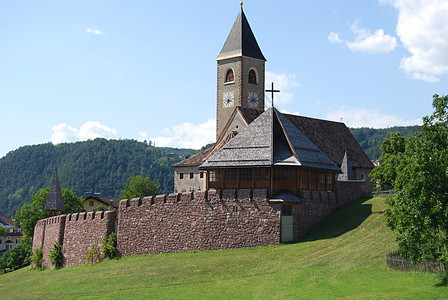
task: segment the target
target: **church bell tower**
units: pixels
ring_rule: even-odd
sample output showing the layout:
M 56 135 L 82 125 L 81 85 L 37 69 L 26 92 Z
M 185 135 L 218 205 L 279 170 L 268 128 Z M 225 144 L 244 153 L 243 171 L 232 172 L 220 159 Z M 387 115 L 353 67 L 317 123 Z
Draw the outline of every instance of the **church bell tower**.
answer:
M 239 106 L 261 110 L 264 110 L 264 101 L 265 59 L 259 47 L 241 6 L 241 10 L 237 18 L 217 59 L 217 117 L 216 138 L 218 139 L 221 133 L 228 121 L 236 106 Z

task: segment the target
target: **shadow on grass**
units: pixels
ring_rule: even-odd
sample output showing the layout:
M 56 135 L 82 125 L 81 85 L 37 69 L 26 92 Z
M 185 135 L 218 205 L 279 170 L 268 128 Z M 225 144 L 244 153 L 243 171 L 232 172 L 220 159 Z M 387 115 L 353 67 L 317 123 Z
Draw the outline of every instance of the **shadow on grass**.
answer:
M 448 286 L 448 275 L 444 277 L 441 282 L 438 283 L 433 286 L 437 287 L 444 287 Z
M 372 214 L 372 205 L 363 203 L 371 198 L 362 198 L 351 202 L 339 208 L 328 216 L 321 222 L 317 225 L 300 240 L 300 242 L 306 241 L 310 241 L 333 238 L 337 237 L 356 228 L 368 217 Z

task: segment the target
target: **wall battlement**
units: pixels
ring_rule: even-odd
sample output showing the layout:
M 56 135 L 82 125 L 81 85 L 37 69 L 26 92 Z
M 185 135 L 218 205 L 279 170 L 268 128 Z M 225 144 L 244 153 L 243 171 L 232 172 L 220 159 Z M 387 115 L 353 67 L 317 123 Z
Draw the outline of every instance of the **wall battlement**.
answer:
M 87 263 L 84 256 L 93 246 L 100 247 L 101 240 L 112 232 L 117 231 L 117 249 L 120 254 L 126 256 L 131 255 L 199 250 L 229 249 L 277 244 L 281 243 L 281 215 L 282 205 L 292 204 L 293 228 L 293 238 L 296 242 L 315 225 L 340 206 L 365 195 L 365 183 L 361 181 L 343 181 L 337 183 L 336 191 L 304 191 L 299 195 L 300 201 L 292 203 L 270 203 L 266 189 L 230 189 L 177 193 L 140 198 L 120 200 L 118 224 L 116 228 L 117 211 L 103 211 L 63 215 L 40 220 L 36 224 L 34 233 L 33 248 L 42 247 L 44 256 L 44 267 L 49 267 L 48 254 L 56 241 L 63 245 L 64 266 L 73 266 Z

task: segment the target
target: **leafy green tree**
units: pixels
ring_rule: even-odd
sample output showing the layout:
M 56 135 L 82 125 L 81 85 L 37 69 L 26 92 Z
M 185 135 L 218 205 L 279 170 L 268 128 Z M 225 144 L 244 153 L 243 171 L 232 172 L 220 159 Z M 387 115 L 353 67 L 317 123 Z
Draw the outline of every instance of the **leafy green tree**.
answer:
M 29 259 L 31 255 L 32 251 L 32 240 L 26 238 L 22 238 L 17 246 L 5 252 L 3 256 L 0 259 L 0 269 L 4 272 L 15 270 L 26 266 L 30 263 Z
M 143 197 L 156 195 L 160 186 L 158 184 L 156 179 L 152 180 L 148 177 L 144 177 L 139 175 L 140 176 L 134 176 L 130 177 L 128 183 L 124 185 L 124 189 L 121 191 L 122 195 L 121 199 L 141 198 Z
M 8 229 L 6 228 L 0 227 L 0 236 L 6 236 L 8 232 Z
M 398 132 L 390 132 L 390 138 L 385 138 L 381 146 L 382 153 L 379 159 L 380 165 L 373 170 L 370 175 L 374 182 L 378 183 L 377 187 L 381 190 L 387 190 L 392 189 L 397 175 L 397 168 L 401 160 L 406 148 L 406 139 Z
M 414 263 L 419 262 L 424 259 L 438 260 L 448 264 L 448 138 L 448 96 L 440 97 L 434 94 L 433 99 L 434 114 L 423 118 L 423 125 L 420 133 L 415 137 L 408 140 L 404 151 L 400 158 L 394 183 L 394 187 L 397 191 L 396 195 L 390 198 L 389 203 L 392 208 L 386 211 L 387 224 L 396 232 L 399 249 L 409 256 Z
M 22 206 L 20 210 L 16 212 L 15 221 L 14 220 L 15 225 L 21 228 L 24 236 L 32 239 L 34 232 L 34 228 L 38 220 L 42 219 L 47 217 L 47 213 L 44 209 L 45 203 L 49 192 L 49 188 L 45 188 L 38 191 L 33 197 L 33 202 L 30 204 L 26 203 Z M 64 201 L 65 209 L 64 213 L 74 213 L 79 212 L 82 208 L 82 202 L 75 193 L 68 189 L 62 189 L 62 194 Z

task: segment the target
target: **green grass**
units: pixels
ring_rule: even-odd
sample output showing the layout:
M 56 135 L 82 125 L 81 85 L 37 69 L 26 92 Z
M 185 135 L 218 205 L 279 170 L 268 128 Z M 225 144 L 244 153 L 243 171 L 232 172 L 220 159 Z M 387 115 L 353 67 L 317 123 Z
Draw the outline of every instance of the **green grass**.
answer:
M 52 270 L 39 271 L 26 268 L 0 276 L 0 294 L 2 298 L 26 299 L 41 298 L 170 298 L 278 298 L 322 299 L 331 298 L 366 299 L 448 299 L 448 286 L 441 275 L 395 271 L 385 266 L 385 254 L 396 249 L 393 233 L 385 227 L 383 212 L 386 207 L 383 197 L 356 201 L 338 210 L 312 231 L 300 243 L 243 249 L 178 253 L 129 257 L 111 261 L 107 260 L 97 264 Z

